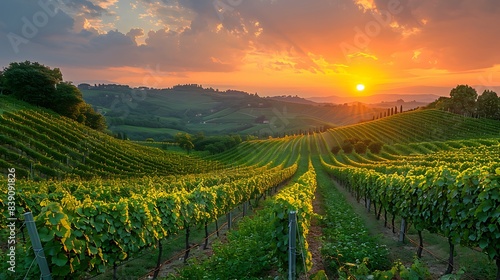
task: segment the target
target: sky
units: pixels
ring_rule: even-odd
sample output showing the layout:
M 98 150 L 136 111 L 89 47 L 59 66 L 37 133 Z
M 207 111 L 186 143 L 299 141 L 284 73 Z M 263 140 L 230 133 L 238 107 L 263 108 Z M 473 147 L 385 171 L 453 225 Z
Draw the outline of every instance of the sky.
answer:
M 264 96 L 296 94 L 303 97 L 336 95 L 341 96 L 370 95 L 384 93 L 430 93 L 448 96 L 450 90 L 459 84 L 470 84 L 481 94 L 486 88 L 500 93 L 500 34 L 496 29 L 500 24 L 500 1 L 494 0 L 230 0 L 1 0 L 0 5 L 0 68 L 6 67 L 11 62 L 28 60 L 39 62 L 47 66 L 60 68 L 66 81 L 96 83 L 114 83 L 161 88 L 194 83 L 213 88 L 242 90 Z M 356 91 L 357 84 L 365 85 L 365 91 Z

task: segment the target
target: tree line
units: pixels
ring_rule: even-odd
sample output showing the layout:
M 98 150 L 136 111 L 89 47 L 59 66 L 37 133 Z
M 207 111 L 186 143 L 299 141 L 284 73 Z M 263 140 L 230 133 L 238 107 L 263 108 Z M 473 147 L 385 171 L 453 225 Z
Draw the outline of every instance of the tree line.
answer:
M 340 146 L 336 145 L 331 148 L 331 152 L 336 155 L 342 150 L 345 154 L 349 154 L 354 151 L 359 154 L 365 154 L 369 149 L 371 153 L 375 154 L 379 154 L 383 147 L 383 143 L 373 141 L 370 139 L 364 139 L 350 138 L 344 140 Z
M 484 90 L 482 94 L 478 96 L 478 94 L 476 90 L 470 86 L 466 85 L 458 85 L 450 91 L 450 97 L 441 97 L 426 107 L 427 108 L 432 108 L 439 109 L 466 116 L 473 117 L 477 117 L 493 119 L 500 119 L 500 99 L 495 91 L 488 90 Z
M 85 102 L 79 89 L 70 82 L 63 80 L 63 76 L 59 68 L 51 68 L 37 62 L 24 61 L 26 62 L 15 62 L 11 63 L 0 72 L 0 94 L 10 95 L 19 100 L 24 101 L 33 105 L 49 109 L 63 116 L 67 117 L 94 129 L 101 131 L 106 130 L 106 125 L 105 118 L 94 110 L 91 105 Z
M 238 135 L 227 135 L 206 137 L 201 131 L 195 135 L 191 135 L 187 133 L 178 132 L 174 138 L 176 143 L 189 154 L 191 150 L 203 151 L 207 151 L 211 154 L 221 153 L 232 148 L 236 146 L 242 142 L 242 138 Z

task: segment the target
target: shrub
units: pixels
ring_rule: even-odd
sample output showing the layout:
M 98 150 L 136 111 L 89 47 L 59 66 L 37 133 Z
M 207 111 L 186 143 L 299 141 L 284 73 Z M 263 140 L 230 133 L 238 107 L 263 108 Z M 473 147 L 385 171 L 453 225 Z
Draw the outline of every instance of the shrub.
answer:
M 336 155 L 337 154 L 340 152 L 341 148 L 342 147 L 337 146 L 333 146 L 331 150 L 332 153 Z
M 382 143 L 378 142 L 372 142 L 368 147 L 368 148 L 372 153 L 377 154 L 381 152 L 383 145 Z
M 342 150 L 345 151 L 343 152 L 348 154 L 351 153 L 353 150 L 353 146 L 350 142 L 346 142 L 342 145 Z
M 367 147 L 365 143 L 361 141 L 357 142 L 354 146 L 354 150 L 355 148 L 356 153 L 361 154 L 366 153 Z

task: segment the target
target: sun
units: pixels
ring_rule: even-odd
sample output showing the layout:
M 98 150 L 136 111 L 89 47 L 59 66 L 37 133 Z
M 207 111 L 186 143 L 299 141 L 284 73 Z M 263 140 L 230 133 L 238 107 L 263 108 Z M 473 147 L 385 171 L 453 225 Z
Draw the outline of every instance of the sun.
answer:
M 362 84 L 357 84 L 356 87 L 357 91 L 363 91 L 365 88 L 366 87 Z

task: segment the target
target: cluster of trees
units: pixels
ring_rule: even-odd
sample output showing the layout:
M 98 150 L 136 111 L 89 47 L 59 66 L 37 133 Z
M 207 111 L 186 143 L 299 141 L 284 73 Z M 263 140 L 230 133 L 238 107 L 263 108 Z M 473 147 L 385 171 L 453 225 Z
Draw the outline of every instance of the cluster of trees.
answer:
M 377 115 L 375 115 L 373 116 L 373 120 L 378 119 L 385 117 L 391 116 L 396 114 L 404 112 L 403 111 L 403 105 L 400 105 L 399 113 L 398 111 L 398 107 L 396 106 L 392 107 L 387 109 L 387 111 L 381 112 Z
M 332 154 L 338 154 L 341 150 L 347 154 L 351 153 L 354 151 L 359 154 L 365 154 L 369 149 L 371 153 L 377 154 L 381 152 L 384 143 L 375 142 L 370 139 L 364 139 L 350 138 L 344 140 L 342 146 L 333 146 L 331 150 Z
M 486 90 L 479 96 L 475 89 L 467 85 L 459 85 L 450 91 L 450 97 L 441 97 L 426 107 L 429 108 L 434 108 L 448 111 L 466 116 L 480 117 L 494 119 L 500 119 L 500 99 L 495 91 Z
M 181 148 L 185 150 L 189 154 L 190 150 L 204 151 L 208 151 L 212 154 L 220 153 L 230 149 L 236 146 L 242 142 L 242 138 L 238 135 L 232 135 L 214 136 L 206 137 L 202 132 L 198 133 L 194 136 L 187 133 L 178 132 L 174 138 Z
M 14 62 L 0 72 L 0 94 L 11 95 L 16 98 L 34 105 L 50 109 L 62 115 L 77 121 L 94 129 L 102 131 L 106 129 L 106 123 L 104 117 L 98 113 L 88 104 L 84 102 L 82 94 L 77 87 L 68 82 L 64 82 L 62 74 L 59 68 L 51 68 L 37 62 L 24 61 L 20 63 Z

